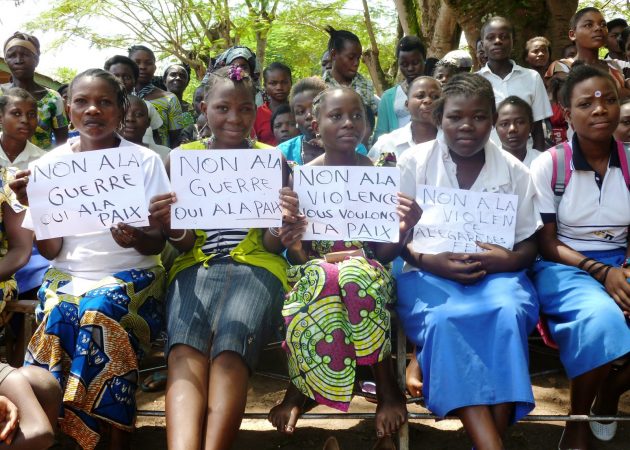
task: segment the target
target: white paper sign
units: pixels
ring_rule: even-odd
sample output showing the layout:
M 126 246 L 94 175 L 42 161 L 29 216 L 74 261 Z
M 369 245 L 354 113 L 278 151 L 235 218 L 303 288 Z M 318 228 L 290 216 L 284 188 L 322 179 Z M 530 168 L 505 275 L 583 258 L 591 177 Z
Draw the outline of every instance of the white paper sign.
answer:
M 423 185 L 418 185 L 416 200 L 423 212 L 420 220 L 414 229 L 414 249 L 420 253 L 435 254 L 444 252 L 473 253 L 485 251 L 476 245 L 476 242 L 496 244 L 511 250 L 514 244 L 518 195 L 502 194 L 464 190 Z
M 398 204 L 397 193 L 399 191 L 400 175 L 399 169 L 394 167 L 344 166 L 301 166 L 295 168 L 293 188 L 298 195 L 301 212 L 306 216 L 308 223 L 307 231 L 304 236 L 303 240 L 354 240 L 380 242 L 399 242 L 399 217 L 396 209 Z
M 245 150 L 178 150 L 170 152 L 170 167 L 172 187 L 177 196 L 177 201 L 171 208 L 171 228 L 176 229 L 190 229 L 194 228 L 211 229 L 278 227 L 282 225 L 282 213 L 279 203 L 279 191 L 282 186 L 281 152 L 277 149 L 259 150 L 243 149 Z
M 44 157 L 29 164 L 31 174 L 27 188 L 32 223 L 37 239 L 45 239 L 101 231 L 122 222 L 135 226 L 148 226 L 148 207 L 145 194 L 144 181 L 140 154 L 128 147 L 83 152 L 55 157 Z

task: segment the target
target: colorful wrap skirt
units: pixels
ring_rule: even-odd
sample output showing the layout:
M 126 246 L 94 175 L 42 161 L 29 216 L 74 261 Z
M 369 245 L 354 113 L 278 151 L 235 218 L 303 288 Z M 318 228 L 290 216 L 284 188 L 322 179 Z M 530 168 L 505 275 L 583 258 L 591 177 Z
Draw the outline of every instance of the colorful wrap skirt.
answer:
M 372 365 L 381 361 L 391 354 L 390 327 L 390 313 L 386 308 L 393 298 L 394 283 L 389 271 L 376 261 L 362 257 L 353 257 L 337 263 L 328 263 L 321 259 L 314 259 L 301 266 L 294 266 L 289 269 L 289 283 L 296 283 L 285 299 L 283 314 L 287 328 L 285 347 L 289 355 L 289 373 L 291 381 L 304 395 L 320 403 L 347 412 L 351 400 L 355 379 L 356 365 Z
M 558 346 L 561 360 L 570 379 L 574 378 L 630 353 L 630 324 L 619 307 L 601 284 L 586 272 L 575 267 L 542 260 L 534 264 L 532 277 L 540 299 L 541 313 L 546 321 L 551 335 Z M 625 260 L 626 249 L 618 249 L 609 251 L 585 251 L 584 255 L 618 268 Z
M 398 277 L 396 308 L 407 336 L 417 347 L 417 356 L 423 375 L 423 392 L 427 408 L 442 418 L 460 407 L 515 403 L 512 422 L 518 421 L 535 407 L 528 367 L 528 337 L 538 321 L 538 302 L 534 287 L 524 271 L 488 275 L 473 285 L 464 285 L 423 271 L 409 271 Z
M 0 281 L 0 313 L 3 312 L 7 302 L 17 299 L 18 291 L 17 283 L 14 277 L 12 277 L 4 281 Z M 3 318 L 1 322 L 5 322 L 5 318 Z
M 63 407 L 60 418 L 60 429 L 75 440 L 82 448 L 90 450 L 95 448 L 100 438 L 102 421 L 125 431 L 133 431 L 136 411 L 135 395 L 138 384 L 138 361 L 150 342 L 158 337 L 163 320 L 162 303 L 166 280 L 164 268 L 160 266 L 148 269 L 122 271 L 96 282 L 93 287 L 79 297 L 58 291 L 72 280 L 72 276 L 52 268 L 48 270 L 38 294 L 41 310 L 40 323 L 28 346 L 25 364 L 43 367 L 52 373 L 63 388 Z

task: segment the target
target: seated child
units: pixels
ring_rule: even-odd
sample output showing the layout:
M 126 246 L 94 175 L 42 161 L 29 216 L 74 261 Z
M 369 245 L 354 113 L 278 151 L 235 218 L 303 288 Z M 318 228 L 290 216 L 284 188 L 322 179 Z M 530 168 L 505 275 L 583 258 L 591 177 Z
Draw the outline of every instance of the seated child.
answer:
M 408 246 L 406 271 L 397 278 L 398 312 L 408 338 L 417 348 L 417 358 L 423 374 L 422 389 L 427 407 L 438 416 L 458 415 L 475 448 L 497 450 L 504 448 L 503 440 L 508 425 L 521 419 L 535 406 L 528 370 L 528 336 L 538 321 L 538 304 L 535 291 L 525 272 L 537 254 L 533 236 L 539 225 L 534 204 L 534 191 L 527 169 L 514 157 L 495 146 L 489 138 L 495 118 L 495 101 L 491 84 L 480 75 L 463 73 L 454 76 L 444 87 L 432 115 L 444 133 L 437 139 L 411 148 L 404 153 L 397 164 L 401 171 L 401 191 L 415 198 L 417 186 L 421 185 L 518 195 L 514 244 L 513 250 L 492 244 L 476 243 L 484 251 L 480 253 L 424 253 Z
M 391 362 L 391 345 L 389 337 L 390 315 L 387 306 L 394 300 L 393 279 L 384 265 L 396 257 L 420 215 L 420 211 L 415 201 L 403 195 L 399 195 L 400 241 L 396 244 L 364 242 L 301 241 L 307 220 L 299 214 L 299 198 L 290 188 L 283 188 L 280 202 L 298 219 L 295 223 L 285 222 L 280 233 L 290 264 L 289 279 L 294 284 L 284 303 L 283 314 L 287 328 L 285 347 L 289 356 L 290 383 L 282 403 L 270 410 L 269 421 L 281 432 L 292 434 L 299 416 L 306 408 L 308 399 L 347 412 L 352 395 L 357 365 L 371 366 L 375 375 L 377 400 L 376 429 L 379 438 L 394 434 L 406 420 L 405 400 L 396 383 Z M 358 155 L 355 150 L 365 131 L 365 108 L 359 95 L 350 88 L 329 88 L 317 96 L 313 103 L 314 131 L 320 133 L 325 153 L 308 164 L 315 166 L 371 166 L 372 162 L 366 156 Z M 361 256 L 346 257 L 350 252 Z M 321 370 L 322 363 L 326 365 L 326 370 Z

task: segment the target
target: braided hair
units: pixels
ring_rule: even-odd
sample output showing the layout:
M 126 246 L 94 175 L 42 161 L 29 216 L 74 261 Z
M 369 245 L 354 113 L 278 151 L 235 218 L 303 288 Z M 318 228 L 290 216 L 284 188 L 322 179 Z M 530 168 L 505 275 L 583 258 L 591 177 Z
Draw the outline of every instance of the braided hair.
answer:
M 321 92 L 314 98 L 312 106 L 312 116 L 319 120 L 321 109 L 325 103 L 326 97 L 329 95 L 339 91 L 350 93 L 358 97 L 364 111 L 364 116 L 367 117 L 365 113 L 367 109 L 361 98 L 357 92 L 353 89 L 344 85 L 339 87 L 334 87 L 328 88 Z
M 445 103 L 450 98 L 459 96 L 463 96 L 468 98 L 477 97 L 484 99 L 489 103 L 493 117 L 496 113 L 496 109 L 494 92 L 491 83 L 483 77 L 474 73 L 458 73 L 443 85 L 441 97 L 435 102 L 432 114 L 433 119 L 436 124 L 441 124 L 443 116 Z
M 209 74 L 207 82 L 205 85 L 204 96 L 204 100 L 206 100 L 210 97 L 211 93 L 218 84 L 224 82 L 230 82 L 237 86 L 239 85 L 245 87 L 251 94 L 252 100 L 254 103 L 257 92 L 256 87 L 252 77 L 246 71 L 239 67 L 235 66 L 224 66 Z
M 337 30 L 329 25 L 325 27 L 325 31 L 329 34 L 330 37 L 327 46 L 329 52 L 334 49 L 337 53 L 343 50 L 346 42 L 353 42 L 361 46 L 361 43 L 357 35 L 349 31 L 345 30 Z

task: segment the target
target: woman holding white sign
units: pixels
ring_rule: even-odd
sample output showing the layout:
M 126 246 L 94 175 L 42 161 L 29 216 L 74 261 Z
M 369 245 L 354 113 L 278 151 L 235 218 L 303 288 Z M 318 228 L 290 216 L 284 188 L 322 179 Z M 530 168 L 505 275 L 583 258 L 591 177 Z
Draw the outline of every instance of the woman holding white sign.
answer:
M 402 155 L 398 163 L 401 173 L 401 191 L 415 198 L 423 209 L 422 217 L 415 228 L 414 241 L 419 241 L 427 231 L 420 248 L 415 242 L 407 247 L 405 272 L 397 278 L 398 303 L 396 307 L 408 337 L 417 347 L 417 358 L 423 374 L 423 391 L 427 407 L 439 416 L 457 414 L 477 449 L 496 450 L 504 448 L 502 440 L 508 425 L 524 417 L 535 405 L 529 377 L 527 339 L 538 318 L 538 304 L 535 291 L 525 272 L 536 256 L 536 245 L 533 237 L 539 225 L 534 204 L 534 190 L 527 168 L 519 161 L 493 144 L 489 138 L 496 115 L 493 91 L 489 82 L 477 74 L 457 74 L 445 86 L 433 112 L 434 119 L 443 132 L 443 137 L 411 148 Z M 482 194 L 492 195 L 495 203 L 475 204 L 472 209 L 489 211 L 487 218 L 506 217 L 501 210 L 513 210 L 514 204 L 507 198 L 517 197 L 512 249 L 479 241 L 489 233 L 475 215 L 464 214 L 464 230 L 457 232 L 459 220 L 452 220 L 464 207 L 469 191 L 486 202 Z M 444 191 L 435 205 L 430 203 L 423 192 Z
M 561 360 L 571 381 L 571 414 L 616 415 L 620 395 L 630 388 L 630 365 L 626 362 L 616 367 L 612 362 L 630 353 L 630 276 L 628 246 L 628 226 L 630 222 L 630 176 L 628 172 L 629 146 L 612 138 L 620 116 L 617 86 L 610 75 L 591 66 L 576 64 L 571 70 L 560 93 L 560 100 L 566 111 L 566 117 L 575 132 L 571 140 L 548 150 L 532 163 L 532 176 L 537 192 L 537 202 L 544 224 L 539 234 L 540 253 L 544 259 L 534 265 L 533 278 L 540 298 L 541 310 L 551 336 L 559 348 Z M 586 422 L 567 422 L 559 448 L 588 449 L 589 427 Z M 608 441 L 614 437 L 617 423 L 590 422 L 590 428 L 597 438 Z
M 171 229 L 171 208 L 178 207 L 175 193 L 154 196 L 150 209 L 154 218 L 159 220 L 168 239 L 182 254 L 176 259 L 170 272 L 168 293 L 167 324 L 168 340 L 166 352 L 168 367 L 166 402 L 167 441 L 169 450 L 211 449 L 222 450 L 230 447 L 235 439 L 244 413 L 249 380 L 275 319 L 279 318 L 284 292 L 287 287 L 285 259 L 279 254 L 283 249 L 278 238 L 267 229 Z M 239 66 L 224 67 L 209 75 L 202 108 L 206 115 L 213 138 L 181 145 L 181 150 L 235 150 L 271 148 L 249 139 L 256 113 L 256 90 L 251 77 Z M 215 195 L 216 201 L 220 203 L 221 195 Z
M 44 367 L 54 375 L 64 390 L 61 429 L 86 450 L 96 447 L 104 426 L 110 428 L 110 449 L 129 449 L 129 438 L 135 422 L 135 394 L 138 382 L 138 360 L 151 341 L 158 336 L 162 323 L 161 304 L 165 283 L 165 272 L 158 257 L 166 241 L 158 226 L 137 228 L 120 222 L 109 230 L 36 240 L 40 253 L 52 262 L 38 294 L 40 301 L 40 323 L 28 347 L 25 364 Z M 80 134 L 79 139 L 53 150 L 35 164 L 55 163 L 60 156 L 102 150 L 114 151 L 121 148 L 138 156 L 146 199 L 168 189 L 168 178 L 158 155 L 146 148 L 129 143 L 115 133 L 126 115 L 127 99 L 124 88 L 113 75 L 100 69 L 90 69 L 76 76 L 68 88 L 69 113 L 73 123 Z M 11 185 L 21 203 L 28 204 L 27 187 L 30 171 L 22 171 Z
M 306 219 L 298 213 L 297 193 L 286 187 L 281 196 L 281 203 L 302 219 L 295 223 L 285 223 L 280 233 L 289 261 L 294 265 L 288 270 L 293 286 L 284 303 L 283 314 L 287 328 L 285 347 L 289 355 L 290 383 L 282 403 L 271 410 L 268 418 L 279 431 L 292 435 L 299 417 L 314 401 L 347 412 L 352 395 L 357 365 L 370 366 L 374 371 L 377 398 L 376 429 L 379 439 L 394 434 L 406 420 L 407 414 L 404 396 L 396 384 L 391 363 L 390 316 L 387 306 L 394 301 L 394 281 L 388 269 L 382 266 L 396 258 L 420 215 L 420 211 L 413 199 L 399 194 L 393 214 L 399 217 L 399 243 L 350 241 L 302 240 L 306 230 Z M 358 94 L 348 87 L 329 89 L 319 94 L 313 102 L 313 129 L 320 134 L 325 152 L 306 166 L 372 166 L 371 159 L 354 151 L 366 131 L 365 107 Z

